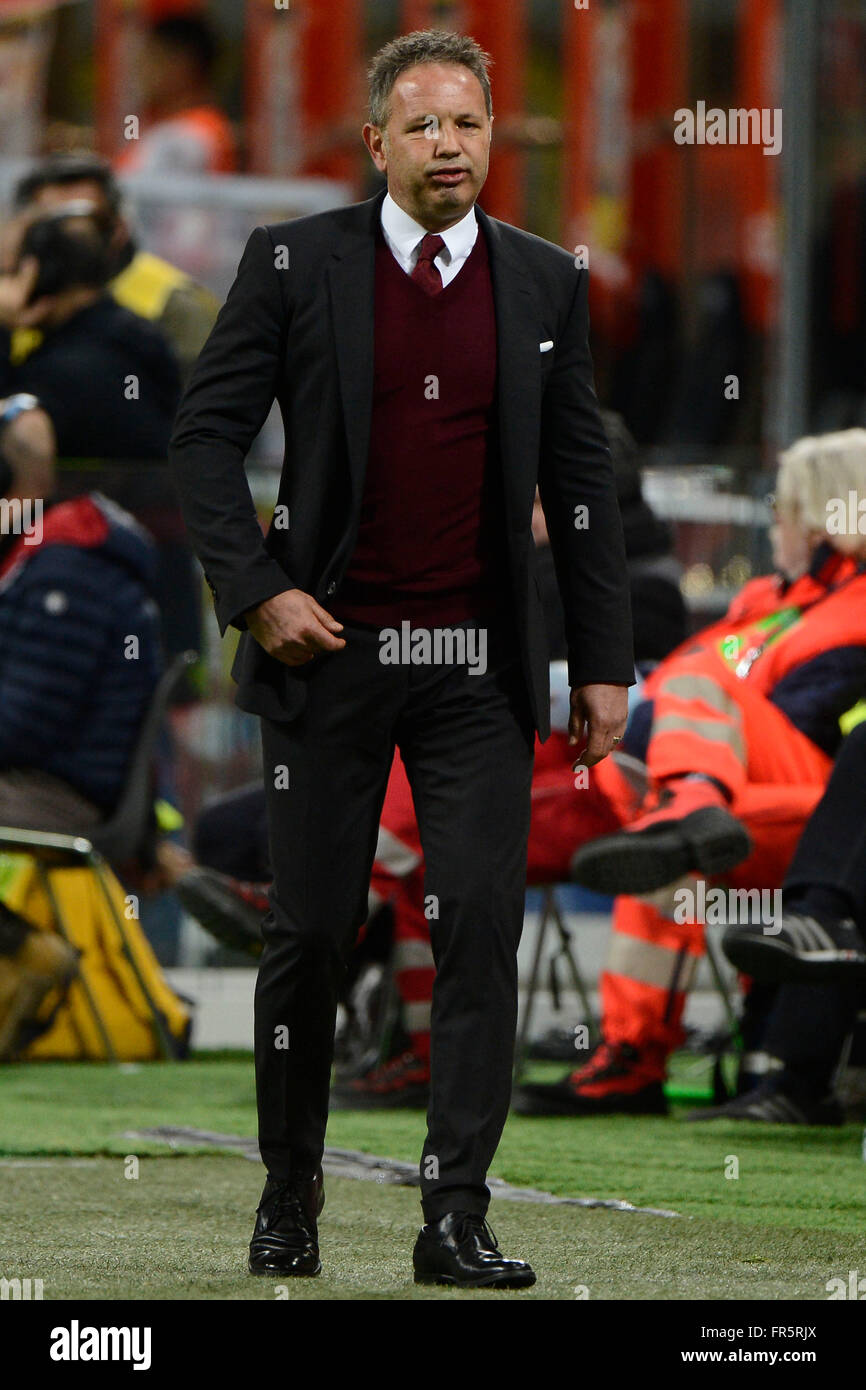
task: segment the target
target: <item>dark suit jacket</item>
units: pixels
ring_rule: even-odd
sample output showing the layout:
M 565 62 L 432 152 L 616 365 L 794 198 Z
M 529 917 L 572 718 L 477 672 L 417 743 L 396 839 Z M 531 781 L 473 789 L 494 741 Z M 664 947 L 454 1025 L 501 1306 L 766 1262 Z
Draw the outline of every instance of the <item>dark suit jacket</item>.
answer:
M 245 627 L 244 612 L 286 588 L 301 587 L 326 607 L 338 590 L 356 541 L 371 423 L 374 352 L 374 251 L 383 193 L 363 203 L 252 231 L 234 283 L 201 355 L 179 410 L 169 451 L 187 526 L 212 592 L 220 628 Z M 628 577 L 613 471 L 593 387 L 588 338 L 587 275 L 563 249 L 488 216 L 478 209 L 479 227 L 488 240 L 497 322 L 499 427 L 513 616 L 533 714 L 542 739 L 549 733 L 548 656 L 531 525 L 534 491 L 539 484 L 564 605 L 571 686 L 593 682 L 634 683 Z M 294 669 L 274 660 L 244 631 L 233 669 L 241 709 L 288 721 L 304 707 L 306 682 L 318 659 Z M 289 526 L 261 534 L 244 472 L 244 459 L 276 396 L 282 413 L 286 446 L 278 502 L 288 509 Z M 588 527 L 575 528 L 575 507 L 588 506 Z

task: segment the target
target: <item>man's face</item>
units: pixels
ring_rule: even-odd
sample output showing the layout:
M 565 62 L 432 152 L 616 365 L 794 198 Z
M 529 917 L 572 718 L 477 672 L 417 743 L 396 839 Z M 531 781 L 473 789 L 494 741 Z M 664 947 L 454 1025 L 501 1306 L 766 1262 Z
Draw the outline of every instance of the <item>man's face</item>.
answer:
M 810 535 L 800 521 L 783 508 L 776 512 L 776 519 L 770 530 L 770 535 L 774 564 L 790 580 L 795 580 L 805 573 L 809 566 L 812 553 L 822 538 L 815 535 Z
M 441 231 L 461 220 L 475 203 L 487 176 L 493 122 L 487 115 L 483 90 L 475 74 L 460 64 L 418 64 L 399 75 L 391 95 L 389 121 L 383 130 L 367 124 L 363 135 L 377 168 L 387 175 L 389 193 L 402 209 L 430 231 Z
M 155 35 L 147 35 L 140 50 L 137 76 L 143 102 L 146 106 L 158 108 L 175 105 L 200 86 L 201 76 L 193 62 L 183 53 L 163 42 Z

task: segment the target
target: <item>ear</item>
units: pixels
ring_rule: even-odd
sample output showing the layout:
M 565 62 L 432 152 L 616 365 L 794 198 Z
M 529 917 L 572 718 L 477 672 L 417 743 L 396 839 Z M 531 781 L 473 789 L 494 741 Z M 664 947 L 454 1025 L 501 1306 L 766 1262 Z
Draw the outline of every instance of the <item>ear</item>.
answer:
M 368 123 L 363 127 L 362 136 L 365 144 L 377 169 L 383 173 L 387 171 L 387 156 L 385 150 L 385 138 L 379 127 Z

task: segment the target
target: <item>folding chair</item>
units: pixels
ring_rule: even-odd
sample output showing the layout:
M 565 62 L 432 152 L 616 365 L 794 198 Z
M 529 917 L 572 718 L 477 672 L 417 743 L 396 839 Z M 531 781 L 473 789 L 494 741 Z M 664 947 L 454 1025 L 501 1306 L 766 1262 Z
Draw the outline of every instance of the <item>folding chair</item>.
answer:
M 549 929 L 553 929 L 558 940 L 558 948 L 551 961 L 551 983 L 556 991 L 556 963 L 564 959 L 573 986 L 580 1001 L 591 1045 L 599 1040 L 599 1029 L 590 1001 L 588 991 L 579 966 L 572 931 L 566 926 L 557 896 L 557 884 L 541 885 L 542 900 L 537 927 L 532 964 L 515 1053 L 514 1082 L 518 1083 L 525 1069 L 530 1039 L 530 1030 L 537 993 L 541 987 L 540 978 L 545 943 Z
M 710 928 L 705 923 L 704 932 L 704 942 L 706 958 L 714 984 L 722 1002 L 732 1038 L 736 1040 L 739 1036 L 739 1020 L 723 967 L 721 949 Z
M 120 936 L 123 952 L 146 1002 L 160 1055 L 165 1058 L 175 1055 L 172 1041 L 132 951 L 122 914 L 118 912 L 110 887 L 107 864 L 128 862 L 144 851 L 153 829 L 153 764 L 155 748 L 171 696 L 188 668 L 198 660 L 197 652 L 187 651 L 176 656 L 158 682 L 145 715 L 128 768 L 124 788 L 116 809 L 104 823 L 81 836 L 0 826 L 0 852 L 25 853 L 35 860 L 38 878 L 50 904 L 58 932 L 71 944 L 70 934 L 52 886 L 51 873 L 58 868 L 77 868 L 90 871 L 95 877 Z M 76 981 L 82 990 L 108 1060 L 117 1061 L 116 1053 L 83 970 Z

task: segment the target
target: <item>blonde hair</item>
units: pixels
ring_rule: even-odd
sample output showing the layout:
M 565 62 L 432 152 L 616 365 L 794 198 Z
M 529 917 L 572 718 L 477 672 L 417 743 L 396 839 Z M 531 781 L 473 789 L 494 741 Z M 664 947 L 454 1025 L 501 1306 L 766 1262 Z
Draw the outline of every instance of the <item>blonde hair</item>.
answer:
M 780 453 L 775 497 L 778 511 L 807 532 L 822 534 L 839 553 L 866 556 L 866 428 L 853 428 L 821 435 L 803 437 Z M 838 515 L 848 512 L 850 493 L 856 494 L 853 527 L 839 528 Z M 862 501 L 862 512 L 856 505 Z M 857 525 L 862 520 L 862 533 Z

